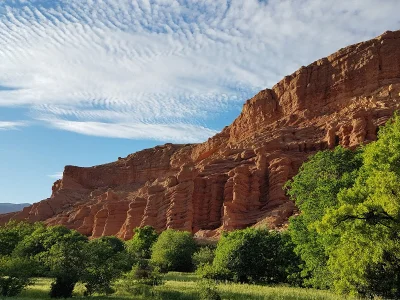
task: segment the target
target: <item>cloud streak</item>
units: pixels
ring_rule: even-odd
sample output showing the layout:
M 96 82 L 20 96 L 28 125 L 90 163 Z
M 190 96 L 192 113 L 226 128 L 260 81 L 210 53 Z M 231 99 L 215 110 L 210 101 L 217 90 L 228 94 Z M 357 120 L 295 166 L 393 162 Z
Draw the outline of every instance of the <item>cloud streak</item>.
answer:
M 57 172 L 55 173 L 50 175 L 46 175 L 49 177 L 53 179 L 61 179 L 63 175 L 63 172 Z
M 20 128 L 28 125 L 26 122 L 22 121 L 0 121 L 0 131 L 3 130 L 13 130 L 20 129 Z
M 237 110 L 245 100 L 261 89 L 270 87 L 282 77 L 298 68 L 351 43 L 370 38 L 388 29 L 398 29 L 397 13 L 400 9 L 400 2 L 396 0 L 332 1 L 303 0 L 238 1 L 212 0 L 187 1 L 179 0 L 99 0 L 83 1 L 79 0 L 39 1 L 5 0 L 0 3 L 0 87 L 7 87 L 0 90 L 0 107 L 30 107 L 32 119 L 39 120 L 43 125 L 88 135 L 137 139 L 152 139 L 177 142 L 201 141 L 214 134 L 215 130 L 206 126 L 210 118 L 221 116 L 224 111 Z

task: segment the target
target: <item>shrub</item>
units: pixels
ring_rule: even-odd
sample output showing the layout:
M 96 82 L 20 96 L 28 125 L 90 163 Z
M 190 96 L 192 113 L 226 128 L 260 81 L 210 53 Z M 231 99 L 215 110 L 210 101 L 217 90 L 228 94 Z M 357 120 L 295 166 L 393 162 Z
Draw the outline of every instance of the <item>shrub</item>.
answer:
M 238 230 L 228 233 L 223 234 L 217 246 L 215 257 L 211 270 L 206 270 L 206 275 L 215 279 L 221 279 L 232 280 L 236 282 L 255 282 L 276 283 L 287 282 L 288 271 L 290 267 L 295 268 L 299 260 L 288 243 L 287 237 L 278 232 L 272 232 L 262 229 L 247 228 L 243 230 Z
M 119 289 L 127 293 L 148 298 L 154 298 L 156 294 L 152 287 L 163 284 L 162 277 L 157 268 L 156 268 L 150 264 L 149 260 L 140 260 L 137 264 L 133 266 L 132 270 L 124 275 L 122 280 L 119 283 Z
M 212 264 L 213 261 L 215 256 L 215 247 L 208 245 L 207 246 L 203 246 L 201 247 L 194 253 L 192 258 L 193 262 L 197 269 L 202 266 L 209 264 Z
M 12 297 L 17 295 L 20 294 L 25 287 L 30 284 L 30 280 L 26 278 L 5 277 L 0 277 L 0 295 L 4 296 L 5 297 Z
M 7 297 L 15 296 L 19 294 L 25 287 L 31 283 L 30 278 L 34 272 L 35 266 L 34 262 L 26 258 L 0 257 L 0 295 Z
M 199 267 L 196 271 L 196 272 L 201 278 L 221 281 L 228 280 L 232 278 L 233 278 L 233 273 L 229 270 L 226 268 L 222 268 L 215 266 L 211 264 L 204 264 Z
M 134 265 L 128 276 L 130 280 L 134 282 L 151 286 L 155 286 L 160 285 L 163 283 L 161 274 L 160 273 L 157 267 L 152 266 L 148 260 L 142 260 L 135 265 Z
M 214 281 L 210 280 L 202 280 L 197 283 L 197 287 L 200 300 L 221 300 L 221 298 L 217 290 L 217 286 Z
M 179 231 L 168 229 L 160 234 L 159 239 L 153 244 L 152 251 L 151 261 L 155 266 L 159 267 L 162 272 L 175 271 L 187 272 L 193 270 L 192 256 L 196 249 L 196 245 L 192 236 L 189 232 Z
M 127 242 L 127 250 L 130 255 L 135 259 L 149 259 L 151 256 L 151 248 L 156 241 L 158 237 L 158 235 L 154 228 L 150 226 L 145 226 L 141 228 L 139 227 L 134 229 L 134 235 L 132 239 Z

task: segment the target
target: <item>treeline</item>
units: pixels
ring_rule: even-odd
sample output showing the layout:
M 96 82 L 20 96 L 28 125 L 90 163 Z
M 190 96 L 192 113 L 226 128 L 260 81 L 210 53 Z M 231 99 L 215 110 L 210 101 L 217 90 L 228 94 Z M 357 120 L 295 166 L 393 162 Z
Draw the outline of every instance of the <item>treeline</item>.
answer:
M 356 150 L 350 150 L 338 147 L 332 151 L 321 151 L 305 162 L 296 176 L 286 184 L 285 188 L 300 210 L 300 214 L 290 219 L 288 231 L 280 232 L 251 228 L 223 233 L 217 245 L 198 246 L 190 233 L 169 229 L 159 234 L 151 227 L 136 228 L 133 239 L 125 242 L 115 237 L 104 237 L 91 240 L 75 231 L 61 226 L 47 227 L 42 224 L 10 223 L 0 229 L 0 294 L 4 296 L 16 295 L 36 277 L 54 277 L 50 292 L 51 297 L 70 297 L 77 282 L 83 283 L 86 289 L 85 295 L 114 293 L 115 287 L 134 294 L 163 283 L 161 274 L 169 271 L 196 272 L 202 277 L 209 280 L 267 284 L 285 284 L 322 289 L 330 289 L 338 293 L 354 295 L 371 298 L 377 296 L 400 299 L 400 117 L 396 114 L 379 132 L 378 140 Z M 205 287 L 202 294 L 204 299 L 219 299 L 218 292 L 210 285 Z

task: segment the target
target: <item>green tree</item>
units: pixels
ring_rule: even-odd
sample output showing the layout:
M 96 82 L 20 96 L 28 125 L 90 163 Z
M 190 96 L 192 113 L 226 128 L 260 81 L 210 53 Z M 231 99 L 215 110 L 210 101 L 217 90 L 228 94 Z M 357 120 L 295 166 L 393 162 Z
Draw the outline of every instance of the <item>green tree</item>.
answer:
M 71 230 L 60 238 L 57 242 L 52 245 L 43 252 L 38 255 L 39 261 L 43 262 L 45 266 L 49 268 L 49 275 L 55 279 L 51 286 L 50 296 L 54 298 L 64 298 L 71 297 L 75 285 L 79 280 L 83 271 L 84 264 L 83 263 L 85 257 L 84 254 L 83 249 L 88 240 L 87 238 L 76 231 Z
M 44 226 L 40 223 L 31 224 L 26 222 L 21 222 L 11 221 L 0 228 L 0 255 L 10 255 L 14 250 L 19 243 L 27 236 L 28 236 L 38 228 Z
M 234 232 L 224 233 L 218 243 L 212 267 L 211 274 L 214 279 L 224 279 L 242 282 L 257 282 L 274 283 L 287 282 L 288 271 L 292 264 L 294 270 L 299 261 L 294 252 L 286 236 L 278 232 L 261 229 L 247 228 L 247 229 L 232 231 Z
M 334 287 L 341 292 L 367 295 L 368 296 L 379 295 L 391 298 L 400 298 L 400 117 L 396 114 L 379 132 L 378 140 L 366 146 L 363 155 L 363 165 L 353 186 L 338 192 L 338 205 L 328 210 L 318 228 L 320 233 L 329 232 L 339 235 L 340 239 L 336 245 L 330 249 L 331 253 L 328 263 L 329 268 L 334 276 Z
M 153 227 L 147 225 L 143 227 L 138 227 L 134 229 L 134 235 L 132 239 L 127 242 L 127 249 L 129 254 L 135 259 L 150 259 L 151 255 L 151 249 L 153 245 L 156 241 L 158 237 L 157 233 Z
M 25 258 L 4 256 L 0 258 L 0 295 L 5 297 L 9 297 L 18 295 L 25 287 L 31 283 L 31 278 L 34 272 L 36 265 L 32 260 Z
M 130 266 L 127 252 L 123 241 L 115 237 L 103 237 L 91 240 L 88 244 L 86 244 L 84 249 L 85 255 L 84 263 L 85 267 L 80 280 L 85 283 L 86 290 L 86 294 L 90 295 L 95 292 L 99 293 L 110 294 L 114 292 L 111 285 L 115 280 L 122 276 L 123 272 L 129 270 Z
M 151 263 L 160 268 L 161 272 L 174 271 L 180 271 L 184 272 L 193 270 L 192 257 L 193 254 L 196 250 L 196 245 L 192 235 L 188 232 L 182 231 L 178 231 L 171 229 L 169 229 L 162 232 L 154 244 L 152 248 Z
M 334 208 L 339 206 L 337 196 L 340 190 L 352 186 L 362 163 L 361 151 L 352 151 L 339 146 L 332 151 L 328 150 L 319 152 L 302 165 L 297 175 L 291 180 L 287 182 L 285 187 L 290 197 L 301 211 L 300 215 L 290 219 L 289 233 L 295 245 L 295 252 L 303 259 L 302 273 L 305 285 L 311 285 L 318 288 L 329 288 L 332 284 L 332 274 L 327 265 L 329 254 L 330 245 L 334 245 L 338 242 L 339 236 L 332 232 L 326 234 L 317 232 L 316 225 L 323 217 L 329 208 Z
M 41 268 L 38 268 L 41 274 L 55 278 L 52 284 L 50 293 L 51 297 L 71 297 L 75 284 L 79 281 L 83 268 L 83 260 L 84 262 L 83 247 L 89 241 L 86 237 L 75 231 L 62 226 L 54 226 L 50 227 L 39 227 L 30 235 L 25 237 L 15 248 L 12 256 L 30 258 L 40 264 Z

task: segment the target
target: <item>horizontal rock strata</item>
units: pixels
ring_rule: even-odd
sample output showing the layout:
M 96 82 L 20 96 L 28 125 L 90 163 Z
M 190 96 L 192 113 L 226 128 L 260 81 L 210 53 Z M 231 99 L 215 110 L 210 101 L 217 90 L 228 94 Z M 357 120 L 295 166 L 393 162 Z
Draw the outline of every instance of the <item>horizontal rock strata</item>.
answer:
M 271 228 L 283 228 L 296 209 L 293 203 L 286 197 L 282 187 L 287 180 L 294 176 L 303 162 L 317 151 L 341 145 L 352 148 L 376 139 L 378 127 L 387 121 L 400 104 L 400 32 L 387 32 L 377 38 L 344 48 L 326 58 L 321 59 L 283 79 L 271 89 L 263 90 L 244 104 L 242 112 L 232 124 L 204 143 L 180 145 L 167 144 L 135 153 L 112 163 L 86 168 L 66 166 L 62 178 L 54 183 L 51 197 L 25 208 L 20 212 L 0 215 L 0 223 L 4 223 L 11 219 L 35 221 L 42 221 L 50 225 L 61 224 L 92 237 L 115 235 L 125 239 L 130 239 L 136 226 L 152 225 L 159 231 L 169 228 L 192 231 L 200 238 L 216 236 L 222 230 L 230 230 L 252 226 L 267 226 Z

